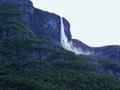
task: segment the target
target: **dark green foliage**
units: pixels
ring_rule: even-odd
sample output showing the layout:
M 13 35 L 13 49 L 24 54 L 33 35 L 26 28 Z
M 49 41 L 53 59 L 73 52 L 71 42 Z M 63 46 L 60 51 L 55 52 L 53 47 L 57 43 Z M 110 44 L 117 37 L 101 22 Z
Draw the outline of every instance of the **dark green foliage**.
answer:
M 46 40 L 42 40 L 30 37 L 28 38 L 20 38 L 8 39 L 4 39 L 4 41 L 2 43 L 0 51 L 3 56 L 7 58 L 7 62 L 9 62 L 13 61 L 13 62 L 26 60 L 29 59 L 46 59 L 51 61 L 61 59 L 59 58 L 64 59 L 63 56 L 67 53 L 69 53 L 61 47 L 50 42 Z M 74 58 L 76 56 L 75 54 Z M 54 58 L 54 59 L 51 58 L 55 57 Z M 59 52 L 59 56 L 58 54 Z
M 30 33 L 32 37 L 33 34 L 34 35 L 32 31 L 22 23 L 21 22 L 13 21 L 7 21 L 3 22 L 0 22 L 0 30 L 5 30 L 16 29 L 26 33 Z
M 86 59 L 84 60 L 89 61 L 95 63 L 97 66 L 97 71 L 100 72 L 108 72 L 109 71 L 120 72 L 119 69 L 120 69 L 119 64 L 118 62 L 114 62 L 111 60 L 110 60 L 107 58 L 101 56 L 91 55 L 87 56 L 83 55 L 79 56 L 83 59 Z
M 60 65 L 58 66 L 54 63 L 60 63 L 59 61 L 53 62 L 45 60 L 29 60 L 25 62 L 10 63 L 5 65 L 0 65 L 0 87 L 4 89 L 11 90 L 9 89 L 26 90 L 95 90 L 119 90 L 120 88 L 119 84 L 120 84 L 116 79 L 109 75 L 105 74 L 100 74 L 93 72 L 85 72 L 85 69 L 84 72 L 79 71 L 79 69 L 75 69 L 75 67 L 70 66 L 69 61 L 67 66 L 65 66 L 67 61 L 66 62 L 62 61 L 60 62 L 64 64 L 62 66 Z M 62 67 L 66 67 L 65 69 Z M 74 66 L 76 66 L 75 64 Z
M 11 36 L 17 33 L 18 33 L 18 30 L 22 32 L 19 32 L 20 33 L 27 34 L 32 37 L 35 37 L 34 34 L 27 26 L 24 22 L 24 20 L 22 18 L 22 14 L 20 8 L 21 5 L 19 4 L 8 4 L 10 5 L 6 5 L 0 6 L 0 32 L 5 31 L 7 31 L 8 34 L 11 30 L 12 34 Z M 15 31 L 12 31 L 13 30 Z
M 0 15 L 20 15 L 21 13 L 19 9 L 20 4 L 8 4 L 10 5 L 6 5 L 0 6 Z

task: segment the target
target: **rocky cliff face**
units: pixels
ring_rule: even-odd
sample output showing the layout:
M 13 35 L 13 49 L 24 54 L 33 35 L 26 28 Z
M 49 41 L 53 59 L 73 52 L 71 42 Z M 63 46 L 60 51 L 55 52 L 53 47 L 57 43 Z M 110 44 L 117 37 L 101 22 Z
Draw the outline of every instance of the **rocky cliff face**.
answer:
M 39 38 L 48 40 L 53 42 L 57 44 L 60 44 L 60 17 L 57 15 L 47 12 L 34 8 L 31 1 L 29 0 L 8 0 L 10 1 L 6 0 L 1 0 L 0 3 L 1 1 L 0 5 L 15 4 L 20 4 L 20 7 L 19 7 L 22 13 L 21 21 L 24 21 L 30 29 L 34 32 L 35 36 Z M 15 19 L 17 19 L 16 17 Z
M 26 15 L 28 16 L 26 17 L 25 15 L 26 22 L 28 25 L 38 38 L 45 39 L 46 39 L 53 42 L 54 43 L 61 45 L 59 44 L 61 44 L 60 39 L 61 37 L 60 36 L 61 32 L 60 34 L 61 30 L 61 17 L 55 14 L 47 12 L 34 8 L 34 13 Z M 64 18 L 63 17 L 64 29 L 65 33 L 68 39 L 68 41 L 71 40 L 72 36 L 71 35 L 70 29 L 70 25 L 68 21 Z
M 29 15 L 25 16 L 26 22 L 32 31 L 35 33 L 36 37 L 43 39 L 45 39 L 53 42 L 57 44 L 60 44 L 60 17 L 54 14 L 53 14 L 39 10 L 34 8 L 34 13 L 32 14 L 27 14 Z

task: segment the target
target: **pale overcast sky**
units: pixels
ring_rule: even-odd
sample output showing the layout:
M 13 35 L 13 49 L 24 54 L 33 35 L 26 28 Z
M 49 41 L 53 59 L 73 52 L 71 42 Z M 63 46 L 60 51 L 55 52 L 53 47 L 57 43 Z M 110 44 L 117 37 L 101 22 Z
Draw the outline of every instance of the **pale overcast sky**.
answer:
M 87 44 L 91 46 L 95 46 L 112 45 L 120 45 L 120 0 L 30 0 L 33 2 L 34 6 L 40 9 L 58 14 L 59 15 L 66 18 L 70 23 L 71 25 L 71 29 L 72 37 L 78 39 Z

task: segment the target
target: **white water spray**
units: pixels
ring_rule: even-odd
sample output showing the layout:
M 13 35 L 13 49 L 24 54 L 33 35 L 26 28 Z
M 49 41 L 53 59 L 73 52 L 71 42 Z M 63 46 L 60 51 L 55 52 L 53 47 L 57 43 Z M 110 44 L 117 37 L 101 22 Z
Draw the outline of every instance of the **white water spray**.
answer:
M 74 47 L 72 41 L 69 41 L 67 36 L 66 36 L 64 27 L 63 18 L 61 16 L 61 29 L 60 34 L 61 46 L 65 48 L 65 49 L 76 53 L 77 54 L 81 54 L 90 55 L 90 54 L 89 50 L 88 52 L 82 52 L 81 48 L 78 48 Z
M 60 32 L 61 36 L 61 46 L 70 51 L 73 51 L 72 43 L 68 41 L 68 39 L 65 33 L 64 28 L 63 18 L 61 16 L 61 34 Z

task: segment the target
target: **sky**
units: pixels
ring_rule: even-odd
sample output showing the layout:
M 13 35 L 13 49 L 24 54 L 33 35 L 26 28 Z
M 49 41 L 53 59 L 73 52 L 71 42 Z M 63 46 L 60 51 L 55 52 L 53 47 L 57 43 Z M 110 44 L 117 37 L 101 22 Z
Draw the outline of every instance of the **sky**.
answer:
M 120 0 L 30 0 L 32 1 L 34 6 L 40 9 L 54 13 L 60 16 L 64 17 L 70 22 L 71 28 L 72 37 L 76 39 L 78 39 L 83 42 L 90 46 L 97 46 L 116 45 L 120 45 Z

